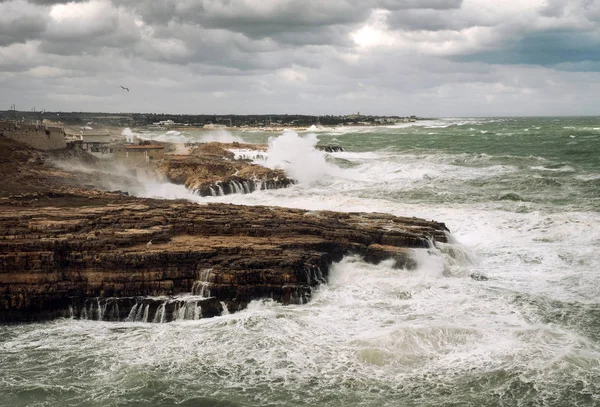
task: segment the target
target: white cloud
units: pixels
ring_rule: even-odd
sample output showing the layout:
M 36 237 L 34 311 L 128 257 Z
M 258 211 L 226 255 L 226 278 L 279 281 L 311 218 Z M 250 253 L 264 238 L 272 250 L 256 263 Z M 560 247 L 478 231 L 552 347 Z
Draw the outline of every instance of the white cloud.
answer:
M 351 36 L 354 42 L 361 48 L 367 48 L 381 46 L 392 46 L 396 41 L 393 34 L 389 30 L 386 22 L 389 11 L 377 9 L 373 11 L 367 22 L 359 29 L 351 33 Z
M 300 71 L 296 69 L 288 68 L 287 68 L 280 71 L 280 74 L 283 79 L 288 82 L 306 82 L 308 78 L 306 73 Z
M 66 76 L 68 72 L 60 68 L 48 66 L 40 65 L 41 66 L 36 66 L 28 70 L 28 72 L 32 77 L 39 78 L 51 78 L 55 77 Z
M 115 30 L 118 23 L 118 13 L 115 7 L 107 0 L 91 0 L 90 2 L 78 3 L 73 2 L 65 4 L 57 4 L 52 7 L 50 12 L 51 22 L 49 29 L 49 35 L 53 38 L 71 38 L 77 36 L 89 36 L 109 33 Z
M 94 0 L 71 2 L 36 0 L 0 1 L 0 102 L 59 109 L 135 111 L 197 111 L 257 112 L 344 113 L 351 112 L 438 115 L 510 114 L 533 112 L 593 113 L 600 68 L 600 3 L 587 0 L 400 0 L 229 0 Z M 133 89 L 126 97 L 116 90 L 122 81 Z

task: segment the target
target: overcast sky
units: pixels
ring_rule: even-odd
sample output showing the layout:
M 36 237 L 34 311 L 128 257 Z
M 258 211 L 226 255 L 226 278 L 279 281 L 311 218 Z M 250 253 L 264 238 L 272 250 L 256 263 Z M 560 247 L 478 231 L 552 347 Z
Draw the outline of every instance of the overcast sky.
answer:
M 600 115 L 600 0 L 100 0 L 65 2 L 50 0 L 0 0 L 0 110 L 7 110 L 13 102 L 19 110 L 41 109 L 71 111 L 149 112 L 225 114 L 268 113 L 344 114 L 350 113 L 439 116 L 540 115 Z M 130 87 L 130 92 L 120 89 L 120 85 Z

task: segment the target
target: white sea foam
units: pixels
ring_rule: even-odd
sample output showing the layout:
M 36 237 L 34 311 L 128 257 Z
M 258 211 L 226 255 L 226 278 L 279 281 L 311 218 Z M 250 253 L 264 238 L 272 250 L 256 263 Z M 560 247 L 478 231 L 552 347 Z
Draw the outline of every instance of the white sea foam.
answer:
M 127 142 L 132 143 L 135 141 L 135 136 L 131 129 L 128 127 L 126 128 L 124 128 L 121 134 L 123 136 L 124 136 Z
M 600 224 L 600 215 L 586 212 L 546 213 L 537 206 L 529 203 L 509 202 L 516 209 L 507 212 L 504 208 L 507 203 L 487 202 L 476 203 L 471 201 L 450 203 L 429 202 L 425 205 L 404 200 L 402 195 L 409 192 L 438 193 L 464 189 L 464 183 L 473 180 L 481 181 L 494 177 L 503 177 L 516 173 L 517 167 L 499 165 L 478 167 L 451 166 L 452 157 L 418 156 L 403 155 L 396 159 L 392 153 L 363 153 L 334 153 L 333 156 L 349 159 L 361 163 L 357 167 L 335 170 L 320 185 L 300 184 L 283 190 L 265 191 L 249 195 L 216 197 L 215 201 L 257 205 L 275 205 L 316 210 L 383 212 L 401 216 L 411 216 L 444 220 L 459 242 L 473 248 L 482 262 L 472 271 L 501 278 L 503 288 L 523 292 L 536 292 L 568 300 L 579 296 L 565 290 L 565 286 L 554 282 L 569 277 L 573 267 L 584 270 L 593 264 L 600 268 L 600 260 L 593 259 L 591 241 L 600 241 L 600 229 L 593 226 Z M 600 290 L 589 286 L 585 296 L 592 299 Z M 559 167 L 560 172 L 569 169 Z
M 177 131 L 160 132 L 154 131 L 142 131 L 142 132 L 135 134 L 139 139 L 150 141 L 155 141 L 173 143 L 186 143 L 194 140 L 190 137 L 186 136 L 184 133 Z
M 591 174 L 586 174 L 576 175 L 575 178 L 579 180 L 586 181 L 591 181 L 600 180 L 600 174 L 598 173 L 589 173 Z
M 244 138 L 234 135 L 230 131 L 223 129 L 217 129 L 215 130 L 211 130 L 203 134 L 199 137 L 201 142 L 215 142 L 228 143 L 237 142 L 244 143 Z
M 139 186 L 131 192 L 137 196 L 148 198 L 173 199 L 183 199 L 196 202 L 202 202 L 202 199 L 197 195 L 195 195 L 183 185 L 178 185 L 168 182 L 161 182 L 151 178 L 145 178 L 140 180 Z
M 554 172 L 575 172 L 576 170 L 571 166 L 567 165 L 563 165 L 555 168 L 551 168 L 543 166 L 535 166 L 529 167 L 533 170 L 541 171 Z
M 528 392 L 551 401 L 579 385 L 593 396 L 600 369 L 600 347 L 580 332 L 565 325 L 569 302 L 597 305 L 600 233 L 600 214 L 596 212 L 558 210 L 545 203 L 475 201 L 476 196 L 519 171 L 518 166 L 496 165 L 487 155 L 371 152 L 332 153 L 334 157 L 353 161 L 357 165 L 343 170 L 326 163 L 323 152 L 314 153 L 315 135 L 300 136 L 290 133 L 273 139 L 268 153 L 273 167 L 293 163 L 285 171 L 308 171 L 306 181 L 285 189 L 198 199 L 199 203 L 210 201 L 344 211 L 380 212 L 444 221 L 452 232 L 450 243 L 415 251 L 415 270 L 394 269 L 389 261 L 373 266 L 352 255 L 332 267 L 329 283 L 318 289 L 310 303 L 300 306 L 282 306 L 269 301 L 253 301 L 245 311 L 212 319 L 158 324 L 69 321 L 5 328 L 10 333 L 0 344 L 0 378 L 23 389 L 57 388 L 69 394 L 71 405 L 90 401 L 79 397 L 82 382 L 96 404 L 127 404 L 129 396 L 153 382 L 161 400 L 190 401 L 197 393 L 245 405 L 413 405 L 417 397 L 425 405 L 464 404 L 465 397 L 482 396 L 471 404 L 484 404 L 497 396 L 512 401 Z M 437 191 L 460 194 L 473 180 L 480 186 L 464 201 L 445 200 L 444 196 L 426 203 L 406 198 L 407 193 Z M 73 380 L 72 369 L 62 367 L 65 359 L 77 366 L 78 381 Z M 594 182 L 598 174 L 575 174 L 576 179 Z M 37 366 L 52 366 L 52 375 Z M 13 381 L 14 371 L 26 372 Z M 473 386 L 483 386 L 485 390 L 472 392 Z M 552 300 L 564 305 L 553 310 Z M 532 169 L 544 174 L 546 166 Z M 454 404 L 447 397 L 459 397 Z
M 283 169 L 288 176 L 305 185 L 311 185 L 325 178 L 339 169 L 328 163 L 325 159 L 325 153 L 315 149 L 318 140 L 315 134 L 311 133 L 301 136 L 294 131 L 286 130 L 282 135 L 269 138 L 269 146 L 266 159 L 264 162 L 265 166 L 274 169 Z
M 126 393 L 139 383 L 157 379 L 167 384 L 156 389 L 164 399 L 170 396 L 172 382 L 179 402 L 192 397 L 190 392 L 179 392 L 179 387 L 196 389 L 200 393 L 241 403 L 251 394 L 260 400 L 277 395 L 289 403 L 295 400 L 310 400 L 317 405 L 329 405 L 327 399 L 370 400 L 369 405 L 393 406 L 408 386 L 429 387 L 429 397 L 439 391 L 437 386 L 452 387 L 457 379 L 502 370 L 516 370 L 539 382 L 560 382 L 561 378 L 539 372 L 549 364 L 558 363 L 573 377 L 581 374 L 579 358 L 598 358 L 600 353 L 580 338 L 568 331 L 529 319 L 519 304 L 511 300 L 511 294 L 495 283 L 478 282 L 468 277 L 470 264 L 458 264 L 467 272 L 453 276 L 445 273 L 445 255 L 429 254 L 423 248 L 415 256 L 420 265 L 414 270 L 394 269 L 391 261 L 372 266 L 355 257 L 347 257 L 332 268 L 328 285 L 321 286 L 309 304 L 284 306 L 268 301 L 253 301 L 246 310 L 218 318 L 160 324 L 133 322 L 115 323 L 66 320 L 47 325 L 37 330 L 20 328 L 7 340 L 0 343 L 0 351 L 7 355 L 20 354 L 20 366 L 34 349 L 37 363 L 46 364 L 58 355 L 67 355 L 86 368 L 80 370 L 79 378 L 95 395 L 98 404 L 127 400 Z M 59 368 L 52 376 L 37 368 L 21 379 L 20 385 L 33 386 L 37 383 L 53 383 L 71 372 Z

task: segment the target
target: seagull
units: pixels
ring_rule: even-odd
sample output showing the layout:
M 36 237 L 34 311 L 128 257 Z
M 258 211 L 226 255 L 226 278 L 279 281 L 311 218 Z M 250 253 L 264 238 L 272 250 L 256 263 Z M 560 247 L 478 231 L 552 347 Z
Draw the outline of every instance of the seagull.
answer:
M 149 241 L 148 241 L 146 245 L 148 247 L 146 248 L 150 248 L 150 247 L 152 244 L 152 240 L 151 240 Z
M 123 90 L 127 90 L 129 92 L 130 91 L 129 88 L 122 86 L 120 86 Z

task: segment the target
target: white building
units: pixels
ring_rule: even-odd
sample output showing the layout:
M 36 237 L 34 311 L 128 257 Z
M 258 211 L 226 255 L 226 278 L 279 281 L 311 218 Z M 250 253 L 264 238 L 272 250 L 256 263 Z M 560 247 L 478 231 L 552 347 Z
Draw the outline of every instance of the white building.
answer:
M 166 127 L 175 125 L 175 122 L 172 120 L 163 120 L 165 121 L 161 121 L 153 123 L 153 125 L 157 126 Z
M 81 144 L 81 148 L 85 151 L 99 158 L 105 159 L 114 157 L 113 149 L 111 146 L 111 137 L 109 133 L 100 131 L 89 131 L 85 130 L 80 134 Z

